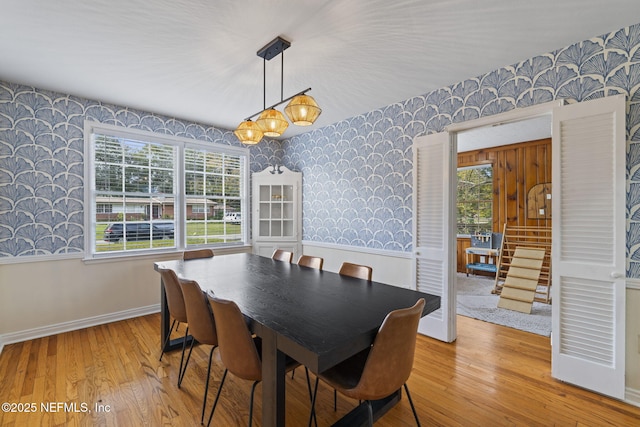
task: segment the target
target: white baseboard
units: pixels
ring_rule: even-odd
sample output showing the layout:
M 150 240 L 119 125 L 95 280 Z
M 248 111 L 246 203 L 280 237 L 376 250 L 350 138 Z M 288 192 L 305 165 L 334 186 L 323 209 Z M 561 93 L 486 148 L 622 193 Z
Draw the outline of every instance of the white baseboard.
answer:
M 43 337 L 99 325 L 155 313 L 160 312 L 160 303 L 148 306 L 142 307 L 81 319 L 16 332 L 0 335 L 0 354 L 4 345 Z
M 636 389 L 629 388 L 627 387 L 625 391 L 625 402 L 632 405 L 639 407 L 640 407 L 640 390 Z

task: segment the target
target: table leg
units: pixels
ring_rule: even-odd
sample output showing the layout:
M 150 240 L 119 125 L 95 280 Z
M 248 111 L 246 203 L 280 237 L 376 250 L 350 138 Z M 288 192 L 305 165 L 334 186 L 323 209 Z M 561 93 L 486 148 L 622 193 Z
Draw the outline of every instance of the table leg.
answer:
M 169 350 L 170 344 L 166 339 L 169 334 L 170 328 L 170 317 L 167 302 L 165 288 L 164 284 L 161 277 L 160 281 L 161 293 L 161 334 L 160 339 L 161 351 L 165 352 Z M 168 343 L 164 349 L 165 342 Z
M 276 335 L 273 331 L 265 330 L 260 335 L 262 339 L 262 359 L 263 415 L 262 424 L 266 427 L 285 426 L 285 354 L 277 349 L 277 340 Z

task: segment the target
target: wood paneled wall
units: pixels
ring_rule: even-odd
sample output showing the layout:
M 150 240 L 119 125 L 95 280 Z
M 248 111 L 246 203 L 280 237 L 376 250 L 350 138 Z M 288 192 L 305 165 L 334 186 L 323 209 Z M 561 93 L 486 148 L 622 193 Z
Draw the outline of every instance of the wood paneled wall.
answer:
M 503 146 L 458 153 L 458 167 L 464 167 L 490 163 L 493 167 L 494 183 L 493 212 L 493 232 L 502 232 L 505 222 L 509 225 L 528 226 L 551 226 L 551 218 L 550 211 L 546 212 L 545 218 L 532 218 L 527 215 L 527 193 L 537 184 L 551 183 L 551 139 L 542 139 Z M 469 238 L 458 238 L 457 251 L 458 271 L 465 272 L 465 249 L 470 246 Z

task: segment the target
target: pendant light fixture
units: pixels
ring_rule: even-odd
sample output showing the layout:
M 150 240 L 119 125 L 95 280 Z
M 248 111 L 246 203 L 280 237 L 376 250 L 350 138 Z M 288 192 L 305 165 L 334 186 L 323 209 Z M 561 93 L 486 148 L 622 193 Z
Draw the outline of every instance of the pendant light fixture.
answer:
M 313 124 L 320 114 L 321 110 L 313 97 L 305 94 L 312 89 L 309 88 L 283 100 L 283 87 L 284 51 L 292 44 L 280 37 L 276 38 L 258 51 L 257 55 L 263 59 L 263 110 L 245 119 L 237 128 L 234 133 L 242 143 L 253 145 L 258 143 L 263 136 L 276 137 L 281 136 L 290 124 L 283 114 L 274 108 L 288 101 L 291 101 L 284 110 L 293 124 L 301 126 L 307 126 Z M 271 59 L 281 54 L 281 101 L 267 108 L 266 105 L 266 61 Z M 259 116 L 255 122 L 251 121 L 251 117 Z
M 310 96 L 303 94 L 294 97 L 285 109 L 285 112 L 291 122 L 296 125 L 301 126 L 308 126 L 313 124 L 320 114 L 321 110 L 314 99 Z
M 266 136 L 273 137 L 278 137 L 286 130 L 289 124 L 283 114 L 280 111 L 270 108 L 261 112 L 256 122 Z
M 253 145 L 258 144 L 263 137 L 264 133 L 260 127 L 257 123 L 250 120 L 247 120 L 242 122 L 234 132 L 234 133 L 242 143 L 249 145 Z

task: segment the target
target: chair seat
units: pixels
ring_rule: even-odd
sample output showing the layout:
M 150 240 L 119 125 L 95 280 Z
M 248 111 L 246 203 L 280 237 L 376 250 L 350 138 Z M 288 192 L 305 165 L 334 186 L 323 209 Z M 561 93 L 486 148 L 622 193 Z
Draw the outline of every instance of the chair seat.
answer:
M 349 390 L 354 388 L 359 382 L 363 372 L 365 364 L 370 352 L 370 348 L 369 347 L 337 365 L 319 374 L 322 379 L 334 388 L 340 389 L 342 393 L 350 397 L 349 394 Z

